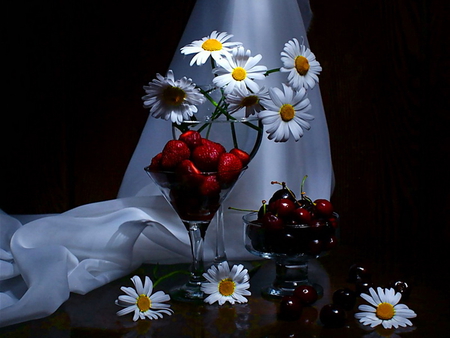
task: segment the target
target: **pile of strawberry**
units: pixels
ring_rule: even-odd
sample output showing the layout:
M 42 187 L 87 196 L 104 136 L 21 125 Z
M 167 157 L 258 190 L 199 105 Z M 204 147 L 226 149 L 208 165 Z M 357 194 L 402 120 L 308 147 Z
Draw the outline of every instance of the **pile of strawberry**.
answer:
M 325 199 L 317 199 L 313 201 L 303 193 L 301 198 L 297 199 L 291 190 L 282 182 L 283 188 L 276 191 L 271 198 L 268 203 L 264 202 L 259 210 L 257 219 L 248 225 L 246 234 L 251 242 L 253 249 L 259 252 L 292 255 L 300 255 L 307 254 L 312 256 L 316 256 L 335 247 L 337 243 L 336 231 L 338 227 L 338 220 L 337 215 L 334 211 L 331 202 Z
M 162 151 L 152 158 L 151 163 L 146 169 L 157 181 L 165 180 L 170 181 L 170 195 L 171 203 L 179 213 L 188 214 L 197 214 L 191 217 L 198 217 L 198 213 L 208 214 L 218 208 L 221 191 L 230 187 L 238 178 L 243 168 L 247 166 L 250 160 L 249 154 L 239 148 L 234 148 L 228 151 L 221 144 L 202 137 L 200 133 L 194 130 L 190 130 L 181 134 L 177 140 L 171 140 L 167 142 Z

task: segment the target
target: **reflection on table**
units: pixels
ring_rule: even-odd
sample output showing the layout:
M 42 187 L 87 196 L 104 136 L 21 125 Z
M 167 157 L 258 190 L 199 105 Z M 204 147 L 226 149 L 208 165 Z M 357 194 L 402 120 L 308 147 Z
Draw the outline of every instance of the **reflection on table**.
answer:
M 386 265 L 386 261 L 382 256 L 372 255 L 342 245 L 333 253 L 310 264 L 310 276 L 324 287 L 324 296 L 311 306 L 304 308 L 300 319 L 293 321 L 280 320 L 278 316 L 279 302 L 262 298 L 259 290 L 274 280 L 275 270 L 273 261 L 233 262 L 229 263 L 241 263 L 253 273 L 250 283 L 252 295 L 246 304 L 224 305 L 194 304 L 170 301 L 175 314 L 156 320 L 141 320 L 133 323 L 132 315 L 117 317 L 116 313 L 120 308 L 113 303 L 122 292 L 120 286 L 132 286 L 130 279 L 133 275 L 152 276 L 154 265 L 143 265 L 133 273 L 108 284 L 85 295 L 74 294 L 53 314 L 49 317 L 3 328 L 0 331 L 1 337 L 163 337 L 256 337 L 260 338 L 279 337 L 411 337 L 444 337 L 449 329 L 448 319 L 449 311 L 447 291 L 434 287 L 433 281 L 421 278 L 420 272 L 403 271 L 401 261 Z M 353 317 L 358 305 L 365 302 L 359 298 L 353 310 L 347 312 L 347 318 L 345 327 L 336 329 L 324 328 L 319 319 L 319 311 L 325 305 L 331 302 L 331 294 L 339 288 L 345 287 L 354 288 L 354 284 L 347 282 L 348 270 L 351 264 L 365 260 L 369 263 L 375 286 L 385 286 L 394 279 L 411 278 L 412 289 L 410 297 L 403 302 L 417 313 L 417 318 L 412 319 L 414 326 L 399 330 L 383 330 L 379 327 L 372 329 L 358 323 Z M 167 292 L 174 286 L 183 282 L 187 276 L 180 274 L 163 281 L 156 288 Z M 158 266 L 160 275 L 179 269 L 189 269 L 187 264 Z

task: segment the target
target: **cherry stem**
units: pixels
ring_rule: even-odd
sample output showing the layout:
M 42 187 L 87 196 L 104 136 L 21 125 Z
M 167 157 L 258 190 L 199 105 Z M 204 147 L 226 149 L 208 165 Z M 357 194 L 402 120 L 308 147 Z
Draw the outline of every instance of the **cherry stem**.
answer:
M 239 211 L 252 212 L 256 212 L 259 210 L 245 209 L 238 208 L 232 207 L 228 207 L 228 209 Z

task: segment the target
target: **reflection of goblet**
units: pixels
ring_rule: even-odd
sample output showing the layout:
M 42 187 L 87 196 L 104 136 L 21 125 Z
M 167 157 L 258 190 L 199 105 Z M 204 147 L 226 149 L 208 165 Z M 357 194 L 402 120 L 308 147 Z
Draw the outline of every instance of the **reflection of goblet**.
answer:
M 206 231 L 212 219 L 223 202 L 244 170 L 234 172 L 230 171 L 226 172 L 226 179 L 223 179 L 222 174 L 205 172 L 200 174 L 180 174 L 176 172 L 153 171 L 147 166 L 145 170 L 158 186 L 166 199 L 177 213 L 188 231 L 190 240 L 193 259 L 189 281 L 183 286 L 172 294 L 172 299 L 188 301 L 203 300 L 204 295 L 200 288 L 201 284 L 204 279 L 202 275 L 204 271 L 203 254 L 203 244 Z M 216 191 L 202 191 L 202 187 L 205 183 L 213 181 L 218 183 Z
M 265 227 L 262 223 L 257 221 L 258 215 L 256 212 L 243 216 L 245 229 L 244 236 L 244 241 L 246 249 L 251 253 L 260 257 L 274 260 L 276 265 L 276 276 L 274 282 L 269 286 L 262 289 L 263 296 L 270 298 L 278 298 L 288 295 L 292 295 L 295 288 L 301 285 L 310 285 L 314 287 L 319 295 L 323 295 L 323 287 L 318 284 L 311 281 L 308 275 L 308 260 L 312 258 L 317 258 L 326 254 L 337 244 L 336 233 L 338 221 L 338 215 L 334 212 L 334 217 L 336 221 L 332 224 L 327 221 L 311 224 L 293 224 L 286 225 L 282 228 L 276 228 Z

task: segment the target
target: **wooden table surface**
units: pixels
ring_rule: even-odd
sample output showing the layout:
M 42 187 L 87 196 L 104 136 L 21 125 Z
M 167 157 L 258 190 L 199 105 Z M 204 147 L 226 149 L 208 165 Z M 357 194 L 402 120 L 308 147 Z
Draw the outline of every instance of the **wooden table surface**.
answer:
M 73 294 L 54 314 L 45 318 L 11 326 L 0 329 L 0 337 L 164 337 L 256 337 L 260 338 L 279 337 L 411 337 L 446 337 L 450 331 L 449 316 L 450 312 L 447 280 L 448 272 L 441 278 L 436 277 L 436 265 L 430 264 L 431 271 L 426 271 L 423 264 L 417 264 L 416 269 L 410 269 L 411 264 L 403 264 L 401 260 L 388 259 L 382 254 L 367 250 L 355 249 L 341 245 L 329 255 L 311 263 L 311 275 L 320 278 L 319 282 L 325 287 L 324 296 L 311 306 L 304 308 L 300 319 L 293 321 L 280 320 L 278 316 L 279 303 L 261 298 L 260 288 L 271 283 L 274 277 L 274 265 L 272 261 L 256 261 L 265 263 L 251 278 L 251 295 L 247 304 L 225 305 L 193 304 L 170 301 L 175 314 L 156 320 L 132 321 L 132 315 L 119 317 L 115 314 L 120 308 L 113 303 L 121 293 L 120 286 L 132 286 L 130 279 L 134 274 L 151 276 L 154 266 L 144 265 L 131 274 L 84 295 Z M 357 307 L 347 313 L 346 325 L 342 328 L 332 329 L 323 327 L 318 317 L 321 307 L 330 302 L 332 291 L 344 287 L 354 288 L 353 284 L 347 282 L 348 270 L 353 263 L 366 264 L 372 273 L 372 280 L 375 286 L 385 286 L 392 280 L 403 280 L 411 284 L 411 294 L 407 300 L 401 300 L 418 314 L 412 321 L 415 326 L 408 328 L 408 332 L 388 331 L 379 329 L 371 330 L 360 325 L 353 317 Z M 181 274 L 176 277 L 164 280 L 155 288 L 166 291 L 185 280 L 186 276 Z M 188 264 L 159 266 L 160 275 L 177 269 L 188 269 Z M 255 262 L 240 262 L 250 269 Z M 357 304 L 364 303 L 362 299 L 358 298 Z

